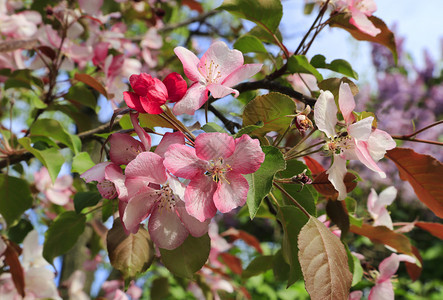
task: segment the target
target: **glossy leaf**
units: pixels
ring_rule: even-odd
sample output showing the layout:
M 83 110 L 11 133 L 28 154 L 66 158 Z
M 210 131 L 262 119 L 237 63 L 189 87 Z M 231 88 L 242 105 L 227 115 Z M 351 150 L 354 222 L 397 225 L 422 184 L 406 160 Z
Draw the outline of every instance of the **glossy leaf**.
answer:
M 235 49 L 239 50 L 243 53 L 267 53 L 267 51 L 260 39 L 259 39 L 253 35 L 247 34 L 238 38 L 236 42 L 235 42 L 233 46 Z
M 318 82 L 321 82 L 323 79 L 323 77 L 317 70 L 313 65 L 312 66 L 306 57 L 307 56 L 301 55 L 294 55 L 289 58 L 288 63 L 288 70 L 292 73 L 304 73 L 311 74 L 315 76 Z
M 358 74 L 353 70 L 351 65 L 347 61 L 342 59 L 337 59 L 330 62 L 332 63 L 326 63 L 326 58 L 322 55 L 316 55 L 311 59 L 310 64 L 316 68 L 320 68 L 327 69 L 334 71 L 353 78 L 358 80 Z
M 245 270 L 244 270 L 242 274 L 241 273 L 242 278 L 247 278 L 261 274 L 267 271 L 268 270 L 272 269 L 274 257 L 271 255 L 265 255 L 263 256 L 259 256 L 252 260 Z
M 280 23 L 283 13 L 282 3 L 278 0 L 224 0 L 223 4 L 218 8 L 226 10 L 235 15 L 253 22 L 265 29 L 270 31 L 274 33 L 277 29 Z
M 80 236 L 83 232 L 85 227 L 86 217 L 73 211 L 67 211 L 57 216 L 57 217 L 49 227 L 45 234 L 45 241 L 43 247 L 43 256 L 48 262 L 52 263 L 54 259 L 60 255 L 67 253 L 75 244 Z
M 10 228 L 18 220 L 24 212 L 32 206 L 32 199 L 30 189 L 28 183 L 24 180 L 19 178 L 8 176 L 5 174 L 0 174 L 0 214 L 4 219 Z
M 275 173 L 285 169 L 286 165 L 283 155 L 278 148 L 270 146 L 263 146 L 262 149 L 265 154 L 265 159 L 258 170 L 255 173 L 244 175 L 249 184 L 249 189 L 247 197 L 247 201 L 250 217 L 252 219 L 254 218 L 258 210 L 263 199 L 271 190 Z
M 417 153 L 414 150 L 405 148 L 396 148 L 386 152 L 385 156 L 394 162 L 399 170 L 399 174 L 401 179 L 410 183 L 419 199 L 423 203 L 435 213 L 438 217 L 443 218 L 443 164 L 431 156 Z
M 91 207 L 97 205 L 98 203 L 102 198 L 101 194 L 97 192 L 91 191 L 88 191 L 84 192 L 77 192 L 74 196 L 74 203 L 75 211 L 80 214 L 82 210 L 87 207 Z
M 292 119 L 286 116 L 293 114 L 295 110 L 295 102 L 289 97 L 279 93 L 274 92 L 257 97 L 248 103 L 245 108 L 243 114 L 243 126 L 256 125 L 263 121 L 264 126 L 253 131 L 252 134 L 259 135 L 263 135 L 271 131 L 275 131 L 281 134 L 290 126 Z
M 259 26 L 255 26 L 246 34 L 251 35 L 257 37 L 258 39 L 264 43 L 272 44 L 276 44 L 275 37 L 281 42 L 282 41 L 282 37 L 281 32 L 277 29 L 274 35 L 274 36 L 263 28 Z
M 325 225 L 314 217 L 311 217 L 305 226 L 301 230 L 298 239 L 298 245 L 300 250 L 298 255 L 305 280 L 306 289 L 313 300 L 322 299 L 338 299 L 347 300 L 353 277 L 349 270 L 347 254 L 344 247 L 339 238 L 332 233 Z
M 125 231 L 119 218 L 116 218 L 111 229 L 108 232 L 106 240 L 110 261 L 113 267 L 122 272 L 125 278 L 131 278 L 146 271 L 152 263 L 154 258 L 155 252 L 153 243 L 147 230 L 141 225 L 137 233 L 126 235 Z
M 196 272 L 202 268 L 209 256 L 210 246 L 210 239 L 207 233 L 201 237 L 196 238 L 191 235 L 190 234 L 182 245 L 173 250 L 160 249 L 161 259 L 166 268 L 168 268 L 173 273 L 178 276 L 192 279 L 195 272 Z

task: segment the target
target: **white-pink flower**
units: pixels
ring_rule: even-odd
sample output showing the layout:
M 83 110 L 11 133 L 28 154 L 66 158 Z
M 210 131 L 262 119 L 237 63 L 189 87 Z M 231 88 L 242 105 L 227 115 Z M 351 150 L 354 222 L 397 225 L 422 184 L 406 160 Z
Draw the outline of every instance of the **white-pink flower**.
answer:
M 173 111 L 176 115 L 185 114 L 193 115 L 195 111 L 201 107 L 208 100 L 208 91 L 215 98 L 222 98 L 232 93 L 237 97 L 240 93 L 232 87 L 256 74 L 262 68 L 262 64 L 244 64 L 243 54 L 237 50 L 230 50 L 224 42 L 219 41 L 212 44 L 199 60 L 195 54 L 183 47 L 177 47 L 173 50 L 182 63 L 185 75 L 194 82 L 188 90 L 183 99 L 175 104 Z
M 368 19 L 377 9 L 376 3 L 372 0 L 338 0 L 333 2 L 336 6 L 338 11 L 348 11 L 351 15 L 350 23 L 359 29 L 360 31 L 372 36 L 378 35 L 382 31 L 378 28 Z
M 338 110 L 332 93 L 328 91 L 322 91 L 314 107 L 314 120 L 319 130 L 325 133 L 328 139 L 326 144 L 326 148 L 332 155 L 333 159 L 333 163 L 327 172 L 329 180 L 339 193 L 338 199 L 343 200 L 346 196 L 346 188 L 343 179 L 347 172 L 346 165 L 346 160 L 358 160 L 370 169 L 378 173 L 383 178 L 387 177 L 381 168 L 375 163 L 383 157 L 387 150 L 394 148 L 396 146 L 395 142 L 389 134 L 384 131 L 378 129 L 372 130 L 373 117 L 368 117 L 356 122 L 353 113 L 355 106 L 355 102 L 350 88 L 347 83 L 341 83 L 339 93 L 339 107 L 344 119 L 344 124 L 338 122 L 337 114 Z M 341 125 L 340 129 L 336 129 L 336 125 Z
M 62 206 L 68 204 L 70 200 L 70 198 L 74 191 L 72 186 L 73 182 L 72 176 L 68 175 L 64 175 L 57 178 L 53 184 L 48 171 L 46 167 L 42 167 L 40 170 L 34 173 L 34 178 L 36 187 L 40 192 L 44 194 L 47 199 L 54 204 Z
M 376 276 L 376 282 L 375 286 L 371 289 L 368 300 L 394 300 L 394 292 L 392 284 L 391 279 L 394 276 L 398 269 L 400 262 L 404 261 L 412 263 L 416 263 L 416 259 L 408 255 L 400 254 L 393 253 L 387 258 L 382 261 L 379 266 L 379 272 Z
M 386 207 L 391 204 L 395 199 L 397 195 L 397 189 L 392 186 L 383 190 L 378 196 L 374 189 L 371 189 L 371 192 L 368 198 L 367 207 L 370 214 L 374 221 L 374 226 L 386 226 L 392 230 L 393 226 L 391 218 L 389 213 Z
M 164 165 L 173 175 L 191 180 L 186 189 L 184 198 L 188 213 L 201 221 L 211 218 L 216 214 L 217 208 L 220 212 L 225 213 L 245 204 L 249 188 L 248 182 L 242 174 L 250 174 L 258 170 L 265 157 L 258 141 L 246 135 L 236 139 L 224 133 L 202 133 L 195 139 L 195 149 L 182 145 L 171 145 L 165 155 Z

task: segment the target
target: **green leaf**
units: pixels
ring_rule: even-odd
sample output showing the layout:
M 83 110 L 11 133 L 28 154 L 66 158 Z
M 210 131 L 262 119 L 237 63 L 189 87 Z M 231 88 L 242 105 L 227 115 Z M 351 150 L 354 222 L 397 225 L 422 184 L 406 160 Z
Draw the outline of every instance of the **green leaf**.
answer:
M 161 300 L 167 298 L 170 294 L 170 290 L 169 292 L 170 287 L 169 282 L 167 277 L 160 277 L 153 280 L 152 285 L 150 292 L 150 296 L 152 300 Z
M 206 132 L 216 132 L 227 133 L 221 126 L 213 122 L 209 122 L 202 126 L 201 129 Z
M 62 143 L 67 146 L 76 154 L 81 150 L 81 141 L 79 137 L 75 135 L 71 134 L 65 130 L 61 124 L 57 120 L 51 119 L 38 119 L 32 126 L 30 131 L 31 135 L 36 136 L 40 135 L 43 136 L 47 136 L 53 139 Z
M 234 44 L 234 48 L 239 50 L 243 53 L 267 53 L 267 51 L 262 42 L 258 38 L 254 36 L 249 34 L 246 34 L 237 39 L 237 40 Z
M 32 199 L 30 189 L 28 183 L 24 180 L 19 178 L 8 176 L 5 174 L 0 174 L 0 213 L 3 217 L 10 228 L 21 216 L 24 212 L 32 206 Z
M 288 63 L 288 70 L 292 73 L 306 73 L 311 74 L 315 76 L 318 82 L 322 81 L 323 79 L 322 75 L 320 74 L 314 66 L 310 64 L 306 56 L 302 55 L 294 55 L 289 58 Z
M 273 271 L 275 278 L 279 281 L 287 281 L 289 277 L 290 267 L 288 263 L 284 259 L 282 250 L 280 248 L 274 256 L 273 267 Z
M 33 226 L 29 220 L 25 219 L 20 219 L 20 221 L 12 227 L 10 227 L 7 233 L 9 239 L 18 244 L 22 243 L 24 239 L 30 231 L 32 231 L 34 227 Z
M 290 266 L 289 275 L 287 286 L 288 287 L 298 280 L 302 279 L 303 276 L 298 258 L 298 254 L 299 250 L 298 248 L 297 241 L 299 233 L 302 228 L 308 221 L 307 216 L 303 213 L 297 207 L 293 206 L 281 206 L 278 212 L 277 218 L 281 223 L 283 228 L 284 234 L 282 245 L 282 253 L 285 260 Z
M 246 34 L 254 36 L 256 37 L 261 41 L 265 43 L 272 44 L 276 44 L 276 42 L 274 36 L 270 33 L 261 27 L 259 26 L 255 26 Z M 281 33 L 278 29 L 275 33 L 275 35 L 280 42 L 283 40 Z
M 336 59 L 331 62 L 327 67 L 328 69 L 342 74 L 353 78 L 357 80 L 358 80 L 358 74 L 353 70 L 351 65 L 346 60 L 340 59 Z
M 235 134 L 234 138 L 238 138 L 245 134 L 248 134 L 252 132 L 257 129 L 262 128 L 264 125 L 264 123 L 260 121 L 255 125 L 249 125 L 242 128 Z
M 118 199 L 103 199 L 102 214 L 102 221 L 103 223 L 107 221 L 118 209 Z
M 53 260 L 60 255 L 67 253 L 76 243 L 80 235 L 84 232 L 86 217 L 73 211 L 66 211 L 58 216 L 49 227 L 45 234 L 45 241 L 43 247 L 43 257 L 52 264 Z
M 77 192 L 74 196 L 74 204 L 75 210 L 79 215 L 83 209 L 87 207 L 95 206 L 102 198 L 101 194 L 97 192 L 93 191 L 89 191 L 85 192 Z
M 190 235 L 188 237 L 181 246 L 173 250 L 159 249 L 161 254 L 161 259 L 166 268 L 173 273 L 178 276 L 192 279 L 195 272 L 196 272 L 202 268 L 209 256 L 210 246 L 210 239 L 207 233 L 201 237 L 197 238 Z
M 95 164 L 92 160 L 88 152 L 79 152 L 74 156 L 72 164 L 72 172 L 76 172 L 80 174 L 84 173 L 86 171 L 94 166 Z
M 318 194 L 312 186 L 308 185 L 303 186 L 303 187 L 299 184 L 281 184 L 286 191 L 300 204 L 307 210 L 310 215 L 316 216 L 316 203 L 318 198 Z M 310 172 L 305 164 L 300 161 L 296 160 L 286 161 L 286 169 L 278 174 L 283 178 L 290 178 L 294 176 L 302 173 L 307 170 L 306 174 L 310 176 Z M 288 200 L 284 202 L 288 205 L 293 205 L 292 201 Z
M 275 33 L 280 23 L 283 13 L 283 8 L 280 0 L 225 0 L 219 9 L 223 9 L 228 11 L 232 14 L 237 16 L 251 21 L 255 23 L 265 29 Z
M 64 158 L 58 150 L 54 148 L 49 148 L 41 151 L 36 149 L 31 146 L 31 141 L 29 137 L 25 137 L 18 140 L 19 143 L 27 150 L 31 153 L 47 168 L 52 181 L 54 183 L 61 168 L 65 160 Z
M 311 58 L 310 64 L 316 68 L 325 68 L 327 64 L 326 65 L 326 60 L 325 56 L 318 54 Z
M 353 277 L 351 286 L 355 286 L 357 284 L 362 280 L 363 274 L 363 269 L 362 267 L 359 259 L 351 253 L 349 251 L 348 256 L 351 255 L 352 259 L 352 265 L 353 267 L 351 271 L 352 271 Z
M 83 105 L 91 108 L 95 110 L 97 104 L 97 100 L 93 93 L 84 85 L 78 84 L 76 85 L 72 85 L 69 90 L 67 94 L 64 97 L 64 98 L 73 102 L 79 103 Z
M 272 269 L 273 265 L 274 257 L 271 255 L 266 255 L 262 256 L 259 256 L 252 260 L 245 270 L 241 273 L 242 278 L 247 278 L 258 275 L 265 272 L 270 269 Z
M 244 175 L 249 184 L 249 189 L 247 197 L 247 201 L 250 217 L 252 219 L 254 218 L 264 197 L 271 191 L 275 173 L 285 169 L 286 165 L 283 155 L 280 150 L 272 146 L 263 146 L 262 149 L 265 154 L 265 159 L 259 169 L 254 173 Z
M 293 100 L 289 97 L 280 93 L 273 92 L 268 94 L 259 96 L 248 103 L 245 107 L 243 114 L 243 126 L 254 125 L 260 124 L 260 122 L 263 122 L 263 127 L 255 129 L 252 133 L 256 135 L 264 135 L 269 132 L 274 131 L 282 133 L 290 126 L 292 119 L 286 116 L 289 115 L 294 114 L 296 108 Z
M 111 264 L 115 268 L 123 273 L 123 275 L 126 279 L 134 277 L 139 274 L 146 271 L 153 262 L 155 252 L 153 243 L 147 230 L 142 226 L 141 224 L 137 233 L 126 235 L 125 231 L 119 218 L 114 219 L 113 227 L 108 231 L 107 238 L 107 248 Z

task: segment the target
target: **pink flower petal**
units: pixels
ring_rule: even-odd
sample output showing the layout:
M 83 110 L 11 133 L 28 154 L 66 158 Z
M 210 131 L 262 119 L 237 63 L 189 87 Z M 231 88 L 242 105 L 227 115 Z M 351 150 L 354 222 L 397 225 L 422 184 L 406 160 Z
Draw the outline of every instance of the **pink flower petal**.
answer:
M 260 146 L 260 142 L 256 139 L 252 139 L 250 136 L 245 134 L 242 137 L 235 139 L 235 150 L 233 154 L 228 158 L 227 158 L 225 163 L 231 165 L 232 171 L 243 174 L 248 174 L 253 173 L 259 169 L 264 160 L 265 156 Z
M 110 152 L 109 154 L 112 162 L 119 165 L 125 165 L 135 159 L 137 155 L 145 150 L 141 142 L 138 141 L 129 135 L 120 133 L 115 133 L 110 136 L 109 140 L 110 146 Z
M 386 175 L 382 169 L 380 169 L 380 168 L 369 154 L 367 142 L 361 141 L 356 141 L 355 152 L 358 158 L 365 166 L 379 174 L 381 178 L 386 178 Z
M 382 261 L 379 266 L 379 276 L 377 280 L 377 283 L 382 282 L 387 280 L 389 281 L 392 276 L 397 272 L 399 265 L 400 262 L 399 257 L 396 253 L 392 253 L 390 256 Z
M 211 218 L 215 215 L 217 210 L 214 204 L 213 200 L 213 196 L 217 188 L 217 183 L 213 181 L 212 177 L 201 174 L 193 178 L 186 189 L 184 198 L 187 212 L 192 216 L 199 220 L 199 221 L 203 222 L 207 219 Z
M 197 136 L 195 143 L 196 154 L 200 159 L 207 160 L 213 160 L 221 158 L 225 159 L 229 157 L 234 153 L 235 147 L 235 141 L 232 137 L 225 133 L 211 132 L 213 133 L 203 133 Z
M 345 199 L 347 194 L 346 189 L 346 187 L 344 183 L 344 178 L 347 172 L 346 165 L 346 160 L 337 155 L 334 155 L 334 160 L 332 165 L 327 171 L 329 181 L 331 182 L 334 187 L 339 193 L 338 200 L 343 200 Z
M 82 174 L 81 173 L 80 178 L 84 179 L 87 183 L 94 181 L 101 182 L 105 180 L 105 168 L 109 165 L 113 163 L 109 161 L 105 162 L 102 162 L 89 169 Z M 48 175 L 49 177 L 49 172 Z
M 342 82 L 340 86 L 339 93 L 339 106 L 343 116 L 346 124 L 350 124 L 354 121 L 354 117 L 352 113 L 355 107 L 355 103 L 353 95 L 349 86 L 348 83 L 344 83 Z
M 138 177 L 142 179 L 146 182 L 150 182 L 154 183 L 161 184 L 165 183 L 167 179 L 166 171 L 163 165 L 163 158 L 156 154 L 152 152 L 143 152 L 128 164 L 125 170 L 125 173 L 128 178 Z
M 223 80 L 222 85 L 227 87 L 231 87 L 253 76 L 258 73 L 261 69 L 263 65 L 264 64 L 247 64 L 239 67 L 226 77 L 224 81 Z
M 131 122 L 133 126 L 135 131 L 143 145 L 145 150 L 148 151 L 150 150 L 151 146 L 151 138 L 149 134 L 143 129 L 141 127 L 139 124 L 138 119 L 138 113 L 130 113 Z
M 189 147 L 182 145 L 174 144 L 169 147 L 164 156 L 165 156 L 164 165 L 170 172 L 176 176 L 188 179 L 191 179 L 205 172 L 207 163 L 196 156 L 195 150 Z
M 240 51 L 234 49 L 234 50 L 229 49 L 225 43 L 221 41 L 216 41 L 218 42 L 213 43 L 209 48 L 204 54 L 198 64 L 198 68 L 201 74 L 207 79 L 212 79 L 212 82 L 217 82 L 221 83 L 224 79 L 238 68 L 242 66 L 244 62 L 243 55 Z
M 356 27 L 361 31 L 365 33 L 374 37 L 381 33 L 381 30 L 374 25 L 368 18 L 364 13 L 357 9 L 351 9 L 351 12 L 352 16 L 349 22 Z
M 202 75 L 199 71 L 197 67 L 200 61 L 196 55 L 187 49 L 183 47 L 176 47 L 174 50 L 175 53 L 181 62 L 182 62 L 185 75 L 192 81 L 198 82 L 199 81 L 204 81 L 204 77 Z
M 194 115 L 195 111 L 199 109 L 208 99 L 208 92 L 206 86 L 198 82 L 194 82 L 188 90 L 183 98 L 173 106 L 173 113 L 176 115 L 186 114 L 190 115 Z
M 336 134 L 335 126 L 338 122 L 337 115 L 338 110 L 334 100 L 334 97 L 332 93 L 328 91 L 321 91 L 320 95 L 314 107 L 314 119 L 317 127 L 329 137 L 334 137 Z
M 183 243 L 189 234 L 187 230 L 176 213 L 174 208 L 170 209 L 169 207 L 165 208 L 160 207 L 156 207 L 153 211 L 149 220 L 148 227 L 149 232 L 152 239 L 155 244 L 160 248 L 171 250 L 175 249 Z
M 117 197 L 118 195 L 117 191 L 113 183 L 108 180 L 104 180 L 101 182 L 97 183 L 97 187 L 99 192 L 102 196 L 103 198 L 108 199 L 113 199 Z
M 372 288 L 368 297 L 368 300 L 394 300 L 394 293 L 392 284 L 390 280 L 387 280 L 380 283 L 378 283 Z
M 72 176 L 68 175 L 63 175 L 65 176 L 58 177 L 55 182 L 53 188 L 56 189 L 67 189 L 71 188 L 73 183 L 73 179 Z
M 106 179 L 113 183 L 116 190 L 118 194 L 119 199 L 125 201 L 126 197 L 128 196 L 128 192 L 125 185 L 125 176 L 122 171 L 122 169 L 118 166 L 114 164 L 111 164 L 105 168 L 105 179 Z
M 141 104 L 140 100 L 140 96 L 133 92 L 123 92 L 123 98 L 125 102 L 128 106 L 129 107 L 139 112 L 145 113 L 146 112 Z
M 160 114 L 164 112 L 161 106 L 166 103 L 166 98 L 165 100 L 161 99 L 160 100 L 155 98 L 140 97 L 140 102 L 142 106 L 144 111 L 150 114 Z
M 388 150 L 392 149 L 396 147 L 396 143 L 395 142 L 392 138 L 387 132 L 377 129 L 375 129 L 371 134 L 367 142 L 368 142 L 368 149 L 371 156 L 375 161 L 377 161 L 383 158 L 387 150 Z
M 92 1 L 86 0 L 79 0 L 79 5 L 82 10 L 88 14 L 93 15 L 97 14 L 103 4 L 103 0 Z
M 200 237 L 206 233 L 208 232 L 208 227 L 210 220 L 207 220 L 203 222 L 201 222 L 192 216 L 190 216 L 186 210 L 184 202 L 180 200 L 181 201 L 176 201 L 176 210 L 182 222 L 191 235 L 195 237 Z
M 242 206 L 246 203 L 246 200 L 249 188 L 249 185 L 247 181 L 241 174 L 237 173 L 231 171 L 225 174 L 225 178 L 220 179 L 218 183 L 217 189 L 214 195 L 214 203 L 217 208 L 220 212 L 225 213 L 229 212 L 237 207 Z
M 373 117 L 368 117 L 359 121 L 348 126 L 348 131 L 349 135 L 357 140 L 362 141 L 367 141 L 372 131 L 372 123 L 374 119 Z
M 163 82 L 167 89 L 168 93 L 168 99 L 172 102 L 176 102 L 182 99 L 186 93 L 187 89 L 187 84 L 180 74 L 173 72 L 166 76 L 166 77 L 163 81 Z
M 68 190 L 64 190 L 48 189 L 45 193 L 46 198 L 51 202 L 57 205 L 63 206 L 69 203 L 70 197 L 72 194 L 72 192 Z
M 360 300 L 363 295 L 363 292 L 361 291 L 354 291 L 349 294 L 348 300 Z
M 207 88 L 210 92 L 212 97 L 217 98 L 222 98 L 228 95 L 233 93 L 235 97 L 238 97 L 239 93 L 237 90 L 225 86 L 217 83 L 214 83 L 209 85 L 208 84 Z
M 392 230 L 393 230 L 393 225 L 392 220 L 388 211 L 386 208 L 383 208 L 380 212 L 378 216 L 375 220 L 373 224 L 373 226 L 384 226 Z
M 163 157 L 169 146 L 174 144 L 185 145 L 185 138 L 184 134 L 178 131 L 177 132 L 171 133 L 169 132 L 165 133 L 165 134 L 159 144 L 156 148 L 154 152 L 155 153 L 162 157 Z
M 139 224 L 149 216 L 154 205 L 159 198 L 157 191 L 148 187 L 145 187 L 141 190 L 127 202 L 122 219 L 122 223 L 123 222 L 127 231 L 132 233 L 136 233 L 139 228 Z

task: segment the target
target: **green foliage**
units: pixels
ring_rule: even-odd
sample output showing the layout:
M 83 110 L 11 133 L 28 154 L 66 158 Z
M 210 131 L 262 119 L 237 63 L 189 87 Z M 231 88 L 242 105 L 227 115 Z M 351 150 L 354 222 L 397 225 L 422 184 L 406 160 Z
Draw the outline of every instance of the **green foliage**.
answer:
M 29 186 L 27 181 L 19 178 L 8 176 L 4 174 L 0 174 L 0 213 L 5 220 L 8 226 L 13 226 L 17 220 L 19 220 L 21 216 L 25 211 L 31 207 L 32 203 L 32 199 Z
M 214 132 L 227 133 L 221 126 L 213 122 L 209 122 L 207 123 L 201 127 L 202 130 L 208 133 L 209 132 Z
M 351 65 L 345 60 L 341 59 L 337 59 L 330 62 L 332 63 L 326 63 L 326 58 L 322 55 L 316 55 L 310 61 L 311 65 L 315 67 L 316 68 L 321 68 L 328 69 L 335 72 L 343 74 L 343 75 L 351 77 L 357 80 L 358 80 L 358 74 L 353 70 Z
M 26 219 L 21 219 L 12 227 L 10 227 L 7 233 L 9 239 L 18 244 L 22 243 L 27 234 L 34 228 L 30 221 Z
M 270 269 L 272 270 L 274 257 L 270 255 L 265 255 L 263 256 L 259 256 L 254 259 L 241 274 L 242 278 L 247 278 L 261 274 Z
M 234 48 L 239 50 L 244 53 L 267 53 L 267 51 L 260 39 L 254 36 L 249 34 L 246 34 L 237 39 L 237 40 L 234 44 Z
M 288 63 L 288 70 L 292 73 L 304 73 L 311 74 L 315 76 L 318 82 L 322 81 L 323 80 L 323 76 L 317 71 L 316 67 L 313 66 L 304 55 L 294 55 L 289 58 Z
M 94 166 L 95 164 L 92 160 L 88 152 L 79 152 L 74 156 L 72 164 L 72 172 L 75 172 L 81 174 L 83 173 Z
M 88 192 L 77 192 L 74 196 L 74 204 L 75 210 L 77 213 L 81 213 L 83 209 L 87 207 L 91 207 L 97 205 L 98 203 L 102 198 L 101 194 L 98 192 L 90 191 L 86 191 Z

